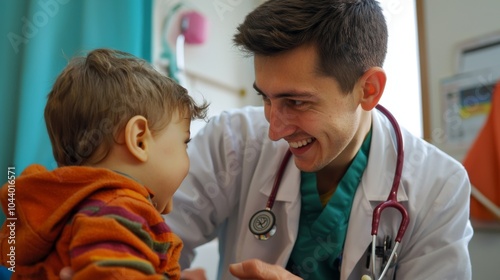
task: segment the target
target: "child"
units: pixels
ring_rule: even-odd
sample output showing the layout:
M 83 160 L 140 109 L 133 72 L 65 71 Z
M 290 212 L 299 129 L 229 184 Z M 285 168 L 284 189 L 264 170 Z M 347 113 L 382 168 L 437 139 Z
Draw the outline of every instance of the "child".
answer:
M 63 267 L 70 267 L 74 272 L 73 279 L 180 279 L 178 259 L 182 246 L 181 240 L 171 232 L 161 216 L 172 209 L 172 196 L 188 173 L 189 161 L 186 148 L 190 138 L 190 120 L 196 118 L 204 118 L 208 104 L 196 105 L 185 89 L 156 71 L 144 61 L 123 52 L 106 49 L 96 49 L 86 56 L 73 59 L 56 80 L 45 107 L 45 119 L 55 158 L 59 167 L 51 172 L 39 165 L 29 166 L 15 181 L 15 191 L 9 182 L 1 189 L 1 202 L 5 215 L 16 220 L 7 220 L 1 228 L 1 260 L 3 265 L 15 271 L 12 279 L 59 279 L 59 273 Z M 15 192 L 15 209 L 8 213 L 9 193 Z M 9 255 L 15 252 L 14 263 Z

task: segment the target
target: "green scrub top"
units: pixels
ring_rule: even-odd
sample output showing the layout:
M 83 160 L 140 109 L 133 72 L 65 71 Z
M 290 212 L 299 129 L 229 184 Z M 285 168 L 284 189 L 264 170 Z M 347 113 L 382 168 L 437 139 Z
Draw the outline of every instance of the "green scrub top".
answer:
M 317 190 L 316 173 L 301 172 L 301 210 L 298 235 L 287 266 L 289 271 L 306 279 L 340 279 L 340 259 L 347 231 L 349 218 L 355 193 L 367 164 L 372 134 L 371 129 L 354 159 L 339 183 L 335 192 L 324 208 L 321 203 L 319 194 Z

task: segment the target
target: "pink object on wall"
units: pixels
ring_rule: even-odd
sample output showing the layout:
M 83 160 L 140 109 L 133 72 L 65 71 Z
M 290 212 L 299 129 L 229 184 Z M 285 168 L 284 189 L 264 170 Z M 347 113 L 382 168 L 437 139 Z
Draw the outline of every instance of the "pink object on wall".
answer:
M 194 11 L 184 13 L 181 17 L 181 31 L 185 37 L 185 42 L 189 44 L 201 44 L 205 42 L 207 35 L 208 23 L 206 19 L 201 13 Z

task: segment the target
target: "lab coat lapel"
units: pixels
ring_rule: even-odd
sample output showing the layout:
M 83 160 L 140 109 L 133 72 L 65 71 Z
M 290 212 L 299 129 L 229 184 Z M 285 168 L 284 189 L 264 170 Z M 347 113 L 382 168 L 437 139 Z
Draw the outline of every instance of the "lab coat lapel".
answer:
M 282 204 L 283 205 L 282 209 L 276 209 L 276 214 L 280 216 L 282 221 L 277 225 L 278 229 L 287 234 L 283 241 L 286 245 L 283 249 L 278 258 L 276 264 L 281 265 L 285 267 L 288 261 L 296 239 L 297 239 L 300 216 L 301 201 L 300 194 L 300 171 L 295 164 L 292 156 L 287 167 L 288 173 L 285 173 L 282 184 L 283 184 L 283 188 L 281 194 L 278 191 L 277 201 L 287 202 Z
M 277 248 L 276 257 L 274 263 L 282 266 L 286 266 L 295 241 L 297 237 L 300 215 L 300 170 L 295 166 L 293 155 L 292 155 L 286 166 L 279 189 L 276 196 L 275 203 L 272 210 L 276 217 L 277 233 L 281 239 L 279 243 L 283 244 Z M 259 191 L 268 199 L 272 191 L 272 184 L 268 184 L 267 186 L 263 186 Z M 276 166 L 275 172 L 276 174 L 279 166 Z M 281 159 L 279 163 L 281 165 Z
M 364 189 L 363 182 L 358 189 L 353 202 L 353 209 L 351 210 L 350 221 L 348 228 L 343 252 L 341 272 L 342 278 L 340 279 L 347 279 L 360 259 L 364 254 L 371 241 L 371 220 L 369 220 L 373 211 L 370 202 L 366 196 Z
M 292 202 L 297 199 L 297 195 L 300 191 L 300 172 L 295 165 L 293 154 L 289 160 L 284 171 L 282 178 L 276 197 L 275 201 Z M 283 158 L 281 158 L 279 164 L 272 168 L 276 168 L 268 171 L 274 174 L 272 181 L 272 183 L 264 185 L 259 191 L 268 198 L 271 194 L 275 177 L 278 176 L 278 170 L 280 165 Z M 284 152 L 283 155 L 284 158 Z
M 238 250 L 237 259 L 242 260 L 253 258 L 258 258 L 265 261 L 283 266 L 287 263 L 295 241 L 297 236 L 300 213 L 300 172 L 296 167 L 292 156 L 286 166 L 275 201 L 272 211 L 276 218 L 276 234 L 267 241 L 262 241 L 256 240 L 246 225 L 241 234 L 241 244 Z M 264 209 L 266 203 L 272 191 L 273 183 L 278 169 L 285 154 L 285 150 L 280 148 L 278 152 L 273 151 L 280 154 L 278 161 L 273 156 L 268 163 L 269 167 L 265 170 L 256 170 L 256 174 L 260 174 L 260 180 L 257 180 L 260 185 L 259 191 L 249 195 L 256 196 L 250 200 L 260 205 L 256 209 Z M 249 221 L 254 212 L 244 214 L 243 221 Z M 257 184 L 253 187 L 257 188 Z
M 396 168 L 397 150 L 397 142 L 393 127 L 389 120 L 385 117 L 377 110 L 373 110 L 372 115 L 372 141 L 370 149 L 370 153 L 366 170 L 362 179 L 362 189 L 368 201 L 386 201 L 393 183 Z M 397 197 L 398 201 L 407 201 L 408 197 L 403 186 L 402 182 L 400 182 Z M 403 171 L 405 168 L 405 164 L 403 161 Z

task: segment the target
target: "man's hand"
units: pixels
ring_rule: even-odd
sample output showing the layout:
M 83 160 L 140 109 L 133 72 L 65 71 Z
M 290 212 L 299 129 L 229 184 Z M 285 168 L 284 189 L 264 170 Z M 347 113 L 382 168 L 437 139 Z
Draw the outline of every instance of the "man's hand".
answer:
M 243 262 L 230 265 L 229 269 L 232 275 L 239 279 L 274 280 L 298 280 L 302 278 L 300 278 L 294 275 L 282 267 L 277 265 L 272 265 L 261 261 L 256 259 L 252 259 Z
M 62 268 L 59 275 L 61 280 L 72 280 L 73 275 L 74 273 L 71 267 L 66 267 Z
M 205 270 L 202 268 L 194 268 L 192 269 L 186 269 L 181 271 L 181 277 L 180 275 L 181 280 L 204 280 L 208 279 L 206 277 Z

